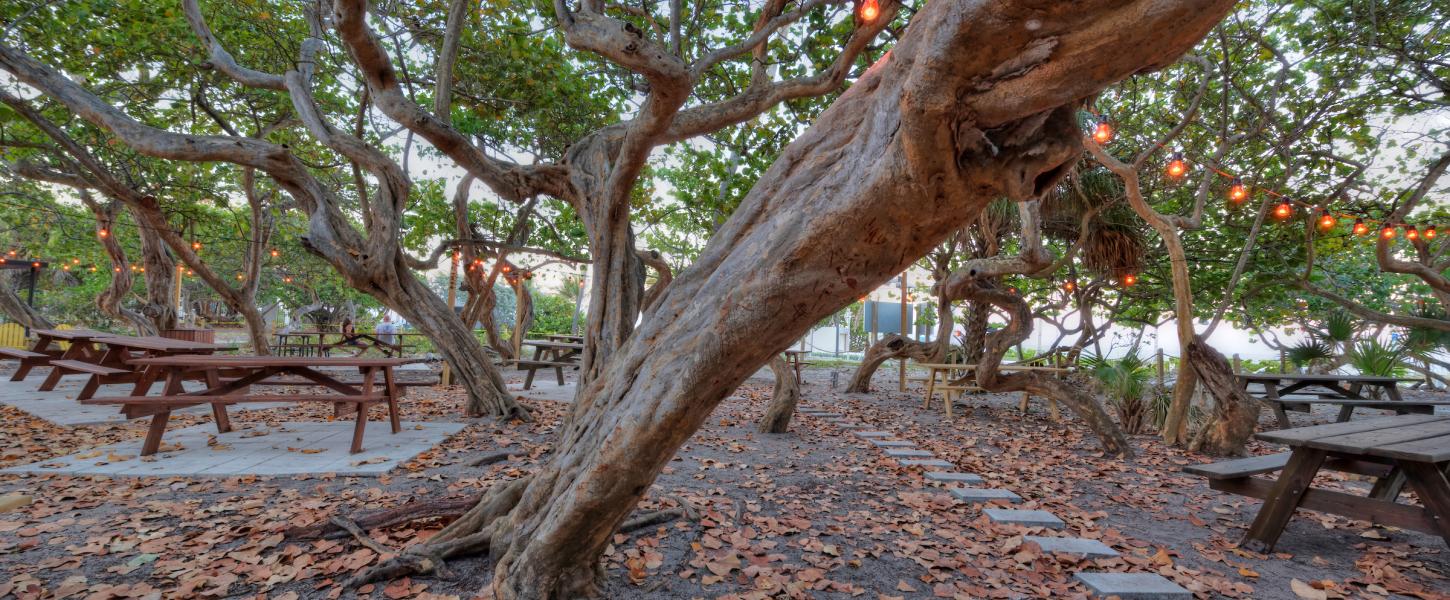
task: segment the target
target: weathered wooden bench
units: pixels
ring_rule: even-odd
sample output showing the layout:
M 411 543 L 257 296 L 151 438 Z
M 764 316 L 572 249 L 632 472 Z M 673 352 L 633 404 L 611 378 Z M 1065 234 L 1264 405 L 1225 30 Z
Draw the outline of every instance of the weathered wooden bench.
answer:
M 350 410 L 357 410 L 357 417 L 350 451 L 354 454 L 363 452 L 362 442 L 367 420 L 366 415 L 371 404 L 382 403 L 388 405 L 394 434 L 400 432 L 400 424 L 395 403 L 386 396 L 370 395 L 249 394 L 208 396 L 193 395 L 108 397 L 83 399 L 80 403 L 88 405 L 119 405 L 126 419 L 169 414 L 171 410 L 201 404 L 211 404 L 218 431 L 224 433 L 233 430 L 223 406 L 242 403 L 323 402 L 333 404 L 335 416 L 343 416 Z M 159 450 L 168 419 L 153 419 L 141 451 L 142 456 L 152 455 Z
M 517 360 L 512 363 L 518 369 L 527 371 L 523 388 L 527 390 L 531 389 L 533 381 L 538 370 L 545 369 L 551 369 L 555 371 L 558 385 L 563 386 L 565 382 L 563 371 L 564 367 L 579 367 L 578 363 L 562 361 L 532 360 Z
M 1273 480 L 1252 477 L 1256 475 L 1275 473 L 1285 468 L 1291 456 L 1290 451 L 1183 467 L 1183 472 L 1207 478 L 1211 489 L 1264 499 L 1273 485 Z M 1403 489 L 1405 480 L 1402 474 L 1396 473 L 1387 465 L 1336 457 L 1326 457 L 1324 467 L 1339 471 L 1377 478 L 1369 497 L 1382 500 L 1393 501 Z
M 22 349 L 0 348 L 0 360 L 7 359 L 16 359 L 20 361 L 16 371 L 9 381 L 22 381 L 34 367 L 48 365 L 51 360 L 58 357 L 61 353 L 57 351 L 50 353 L 36 352 Z
M 91 398 L 106 378 L 132 375 L 134 372 L 128 369 L 114 367 L 77 360 L 53 360 L 48 363 L 52 368 L 63 374 L 82 374 L 91 375 L 76 397 L 80 399 Z M 44 392 L 54 388 L 53 384 L 47 389 L 50 379 L 39 388 Z
M 1274 412 L 1280 428 L 1287 428 L 1291 426 L 1286 411 L 1291 410 L 1308 413 L 1311 405 L 1320 404 L 1340 407 L 1339 412 L 1335 422 L 1346 422 L 1352 418 L 1354 410 L 1358 408 L 1369 408 L 1393 411 L 1397 414 L 1433 414 L 1435 406 L 1450 406 L 1450 401 L 1402 400 L 1371 400 L 1325 397 L 1310 398 L 1300 397 L 1284 397 L 1279 399 L 1260 398 L 1261 401 L 1269 405 Z

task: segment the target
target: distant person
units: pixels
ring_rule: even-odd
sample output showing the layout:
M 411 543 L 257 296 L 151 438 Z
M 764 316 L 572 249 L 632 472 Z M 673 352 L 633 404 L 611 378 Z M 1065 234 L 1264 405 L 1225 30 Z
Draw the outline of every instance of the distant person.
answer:
M 384 314 L 380 323 L 376 328 L 377 337 L 380 342 L 387 344 L 395 344 L 397 336 L 398 329 L 392 318 L 391 314 Z
M 341 325 L 340 333 L 343 338 L 341 344 L 356 347 L 358 351 L 353 354 L 354 357 L 359 356 L 366 351 L 366 346 L 359 338 L 355 330 L 354 324 L 351 318 L 345 318 Z

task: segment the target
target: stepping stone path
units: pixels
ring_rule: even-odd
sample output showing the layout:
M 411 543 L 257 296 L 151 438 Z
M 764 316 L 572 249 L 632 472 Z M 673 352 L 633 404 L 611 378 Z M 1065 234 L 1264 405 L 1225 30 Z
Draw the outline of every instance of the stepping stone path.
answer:
M 933 456 L 930 452 L 921 450 L 887 449 L 885 452 L 888 456 L 898 458 L 923 458 Z
M 1020 496 L 1008 490 L 1001 489 L 987 488 L 952 487 L 947 490 L 959 500 L 974 502 L 982 502 L 994 500 L 1006 500 L 1013 503 L 1017 503 L 1023 500 Z
M 983 511 L 992 522 L 1002 524 L 1013 524 L 1034 527 L 1043 527 L 1055 529 L 1061 529 L 1065 527 L 1065 523 L 1059 518 L 1047 511 L 1041 510 L 1031 510 L 988 508 Z
M 1111 557 L 1120 556 L 1117 551 L 1097 540 L 1077 538 L 1059 538 L 1039 536 L 1024 536 L 1025 540 L 1037 543 L 1043 551 L 1054 554 L 1067 554 L 1078 555 L 1088 558 Z
M 1188 590 L 1157 574 L 1096 572 L 1082 572 L 1074 575 L 1098 598 L 1116 597 L 1122 600 L 1187 600 L 1194 597 Z M 909 449 L 914 443 L 907 440 L 883 439 L 893 436 L 889 431 L 867 430 L 867 426 L 855 422 L 838 413 L 807 409 L 800 409 L 801 414 L 829 419 L 832 423 L 844 429 L 851 429 L 854 436 L 867 439 L 875 446 L 883 449 L 886 455 L 900 460 L 902 466 L 947 469 L 956 467 L 953 463 L 936 458 L 928 451 Z M 1117 557 L 1119 552 L 1097 540 L 1069 537 L 1025 536 L 1025 540 L 1038 544 L 1046 553 L 1077 555 L 1086 558 Z M 982 512 L 994 523 L 1053 529 L 1065 529 L 1065 523 L 1049 511 L 994 508 L 985 508 Z M 953 486 L 945 488 L 957 499 L 969 502 L 1007 501 L 1013 503 L 1023 502 L 1022 496 L 1005 489 Z M 926 480 L 939 483 L 982 484 L 985 480 L 977 474 L 952 471 L 932 470 L 924 474 Z
M 936 459 L 910 459 L 900 461 L 903 466 L 933 467 L 944 468 L 954 467 L 954 464 L 944 460 Z
M 1188 590 L 1157 574 L 1127 573 L 1090 573 L 1077 573 L 1075 577 L 1086 585 L 1095 596 L 1104 598 L 1115 596 L 1123 600 L 1176 600 L 1193 598 L 1193 594 Z
M 960 483 L 969 484 L 978 484 L 984 482 L 983 478 L 976 474 L 960 472 L 929 471 L 924 474 L 926 478 L 931 481 Z

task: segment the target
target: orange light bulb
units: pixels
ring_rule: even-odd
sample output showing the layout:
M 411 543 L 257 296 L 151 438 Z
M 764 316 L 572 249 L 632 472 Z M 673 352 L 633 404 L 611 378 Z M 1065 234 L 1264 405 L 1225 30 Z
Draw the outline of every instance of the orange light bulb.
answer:
M 1293 208 L 1289 203 L 1284 202 L 1279 204 L 1278 204 L 1274 210 L 1274 216 L 1279 219 L 1288 219 L 1293 213 Z
M 1187 164 L 1184 160 L 1181 153 L 1175 153 L 1169 162 L 1166 171 L 1169 176 L 1176 179 L 1181 177 L 1187 172 L 1188 168 Z
M 280 256 L 280 251 L 274 248 L 270 250 L 270 255 L 274 258 L 276 258 Z
M 1417 229 L 1412 225 L 1407 225 L 1405 228 L 1405 234 L 1406 238 L 1413 241 L 1419 239 L 1419 233 Z
M 1319 227 L 1323 230 L 1328 230 L 1333 228 L 1338 223 L 1335 217 L 1327 211 L 1324 211 L 1319 220 Z
M 1428 240 L 1433 239 L 1437 236 L 1437 232 L 1436 227 L 1432 225 L 1428 227 L 1423 233 L 1423 237 Z
M 108 230 L 103 228 L 103 229 L 98 230 L 97 235 L 101 238 L 106 238 L 109 234 Z
M 1357 218 L 1353 227 L 1353 232 L 1355 235 L 1362 236 L 1368 234 L 1370 228 L 1359 218 Z
M 1247 199 L 1249 195 L 1249 190 L 1239 178 L 1234 178 L 1228 193 L 1229 200 L 1236 205 Z
M 865 0 L 861 5 L 859 14 L 862 21 L 869 24 L 875 21 L 880 16 L 880 8 L 877 0 Z
M 1128 286 L 1130 287 L 1136 284 L 1138 279 L 1135 275 L 1131 274 L 1127 274 L 1122 278 L 1122 282 L 1124 286 Z
M 192 242 L 191 246 L 194 251 L 198 251 L 202 249 L 203 245 L 198 241 L 193 241 L 195 242 Z
M 1382 229 L 1381 233 L 1381 237 L 1387 240 L 1392 239 L 1396 236 L 1396 232 L 1394 228 L 1390 226 L 1387 226 Z
M 1067 281 L 1062 285 L 1063 290 L 1070 293 L 1076 289 L 1076 284 L 1072 281 Z
M 1113 138 L 1114 132 L 1112 126 L 1104 120 L 1097 123 L 1092 134 L 1093 140 L 1100 144 L 1108 143 Z

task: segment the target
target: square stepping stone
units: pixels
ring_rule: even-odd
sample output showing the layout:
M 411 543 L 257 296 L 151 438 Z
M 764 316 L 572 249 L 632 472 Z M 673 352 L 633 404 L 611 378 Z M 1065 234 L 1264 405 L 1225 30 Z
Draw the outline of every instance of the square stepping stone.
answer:
M 1108 573 L 1087 572 L 1074 574 L 1076 578 L 1084 583 L 1095 597 L 1105 598 L 1115 596 L 1124 600 L 1185 600 L 1193 598 L 1193 594 L 1188 590 L 1157 574 L 1129 573 Z
M 853 423 L 837 422 L 836 425 L 842 429 L 853 430 L 867 429 L 867 426 L 859 423 Z
M 989 488 L 953 487 L 948 489 L 957 499 L 972 502 L 982 502 L 994 500 L 1005 500 L 1015 503 L 1023 501 L 1020 496 L 1009 490 Z
M 972 473 L 937 471 L 929 471 L 924 474 L 927 480 L 941 482 L 952 482 L 970 484 L 976 484 L 983 483 L 984 479 L 978 475 Z
M 899 458 L 923 458 L 933 456 L 930 452 L 921 450 L 895 449 L 888 449 L 884 452 L 889 456 Z
M 1042 510 L 1030 510 L 989 508 L 982 511 L 992 522 L 1002 524 L 1012 524 L 1033 527 L 1043 527 L 1055 529 L 1061 529 L 1065 527 L 1065 523 L 1050 512 Z
M 840 418 L 845 416 L 839 413 L 831 412 L 815 412 L 813 413 L 806 413 L 812 416 L 827 418 Z
M 878 447 L 909 447 L 914 446 L 914 443 L 906 440 L 891 440 L 873 439 L 869 442 Z
M 944 468 L 954 467 L 954 464 L 944 460 L 938 459 L 909 459 L 900 461 L 903 466 L 929 467 Z
M 856 431 L 852 433 L 858 437 L 867 438 L 876 438 L 889 437 L 892 435 L 890 432 L 873 430 L 871 431 Z
M 1024 536 L 1025 540 L 1037 543 L 1046 552 L 1056 554 L 1065 554 L 1080 555 L 1086 558 L 1113 557 L 1120 555 L 1117 551 L 1097 540 L 1077 538 L 1060 538 L 1040 536 Z

